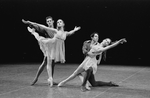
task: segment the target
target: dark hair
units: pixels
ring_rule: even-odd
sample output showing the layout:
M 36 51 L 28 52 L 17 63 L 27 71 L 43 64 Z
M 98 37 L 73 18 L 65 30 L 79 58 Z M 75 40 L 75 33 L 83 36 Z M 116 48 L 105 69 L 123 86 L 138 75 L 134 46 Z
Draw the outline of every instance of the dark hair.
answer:
M 50 16 L 48 16 L 47 15 L 46 20 L 50 18 L 52 19 L 52 17 Z
M 96 34 L 99 36 L 100 35 L 96 32 L 92 33 L 90 36 L 91 38 L 94 37 L 95 33 Z

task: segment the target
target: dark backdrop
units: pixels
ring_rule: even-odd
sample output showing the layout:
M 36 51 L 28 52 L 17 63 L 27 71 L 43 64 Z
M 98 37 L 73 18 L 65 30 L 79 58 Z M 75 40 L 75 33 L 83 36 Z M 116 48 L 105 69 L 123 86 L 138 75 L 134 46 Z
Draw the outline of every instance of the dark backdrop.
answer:
M 120 45 L 112 49 L 108 50 L 106 62 L 102 61 L 102 64 L 112 64 L 135 65 L 141 65 L 141 66 L 149 64 L 149 43 L 150 21 L 150 16 L 149 12 L 150 8 L 150 2 L 147 0 L 0 0 L 0 17 L 1 21 L 0 26 L 1 30 L 0 39 L 1 42 L 0 55 L 1 58 L 0 63 L 30 63 L 35 62 L 42 63 L 43 55 L 39 48 L 38 44 L 34 37 L 27 31 L 26 25 L 22 23 L 22 19 L 28 20 L 42 24 L 46 25 L 45 18 L 47 16 L 52 16 L 55 22 L 59 19 L 64 20 L 65 24 L 65 30 L 68 31 L 72 30 L 76 26 L 81 26 L 81 30 L 80 30 L 73 35 L 68 37 L 65 42 L 66 50 L 66 63 L 80 63 L 83 61 L 84 57 L 82 53 L 82 46 L 84 41 L 90 39 L 90 34 L 94 32 L 98 32 L 100 36 L 100 42 L 105 38 L 110 38 L 113 42 L 122 38 L 126 38 L 128 42 L 122 45 Z

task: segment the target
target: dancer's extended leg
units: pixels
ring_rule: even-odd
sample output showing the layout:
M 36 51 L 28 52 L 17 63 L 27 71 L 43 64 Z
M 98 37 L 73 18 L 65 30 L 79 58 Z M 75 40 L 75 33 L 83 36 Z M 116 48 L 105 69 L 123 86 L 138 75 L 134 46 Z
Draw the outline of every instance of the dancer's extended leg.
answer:
M 48 78 L 49 76 L 48 81 L 48 82 L 51 87 L 53 86 L 53 82 L 52 73 L 52 69 L 51 65 L 52 61 L 50 58 L 51 57 L 48 57 L 48 61 L 46 62 L 48 62 L 47 66 Z
M 73 74 L 69 76 L 69 77 L 58 84 L 59 87 L 64 85 L 66 83 L 70 81 L 76 77 L 78 75 L 84 71 L 85 70 L 81 67 L 78 67 L 77 70 L 75 70 Z
M 93 71 L 92 71 L 90 76 L 88 80 L 93 87 L 107 86 L 118 86 L 118 85 L 112 82 L 108 82 L 100 81 L 96 81 L 94 76 Z
M 72 73 L 69 77 L 58 84 L 59 87 L 64 85 L 66 83 L 73 79 L 78 75 L 79 75 L 83 72 L 85 71 L 83 67 L 86 63 L 87 59 L 85 59 L 79 66 L 73 73 L 73 75 Z
M 54 74 L 55 61 L 56 60 L 52 60 L 52 65 L 51 63 L 52 67 L 52 78 Z M 57 85 L 59 84 L 53 81 L 53 85 Z
M 44 68 L 47 64 L 47 57 L 44 57 L 43 61 L 39 68 L 35 77 L 34 80 L 31 85 L 34 85 L 38 80 L 39 76 L 42 72 L 44 69 Z

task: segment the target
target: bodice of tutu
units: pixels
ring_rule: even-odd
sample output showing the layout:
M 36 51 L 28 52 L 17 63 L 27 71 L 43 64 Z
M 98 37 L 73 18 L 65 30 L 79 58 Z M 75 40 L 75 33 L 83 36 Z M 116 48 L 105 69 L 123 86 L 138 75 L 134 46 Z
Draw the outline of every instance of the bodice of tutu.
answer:
M 91 49 L 90 52 L 96 52 L 100 50 L 101 49 L 101 45 L 99 43 L 95 45 L 91 45 Z M 95 54 L 95 56 L 96 56 L 96 55 Z
M 67 39 L 66 38 L 66 33 L 61 31 L 58 31 L 57 34 L 57 38 L 63 40 Z

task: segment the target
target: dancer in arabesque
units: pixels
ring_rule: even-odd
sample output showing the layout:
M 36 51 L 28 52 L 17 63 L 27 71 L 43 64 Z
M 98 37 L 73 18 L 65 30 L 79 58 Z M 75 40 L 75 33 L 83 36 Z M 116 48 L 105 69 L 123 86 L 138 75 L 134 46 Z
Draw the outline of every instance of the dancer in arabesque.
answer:
M 56 36 L 56 40 L 54 44 L 55 44 L 54 46 L 54 50 L 53 52 L 49 52 L 51 53 L 48 59 L 48 61 L 51 62 L 47 65 L 50 67 L 46 68 L 49 70 L 50 69 L 52 60 L 55 60 L 53 61 L 58 62 L 65 63 L 65 47 L 64 42 L 67 36 L 73 34 L 74 32 L 79 30 L 81 28 L 79 27 L 75 27 L 74 30 L 72 30 L 68 32 L 69 31 L 64 31 L 64 27 L 65 25 L 63 21 L 64 20 L 59 19 L 57 22 L 57 29 L 51 28 L 49 28 L 45 26 L 34 22 L 22 20 L 25 24 L 29 24 L 32 28 L 36 28 L 34 29 L 38 31 L 39 29 L 40 31 L 44 30 L 44 31 Z M 49 81 L 50 86 L 53 86 L 53 79 L 50 73 L 50 71 L 48 72 L 49 76 L 48 83 Z M 53 71 L 54 69 L 54 65 L 52 69 Z M 50 33 L 53 32 L 55 33 Z M 52 46 L 47 46 L 50 47 Z M 50 49 L 49 51 L 51 51 Z M 53 76 L 53 73 L 52 74 Z

